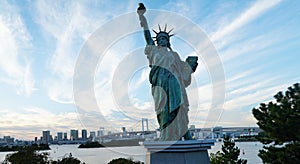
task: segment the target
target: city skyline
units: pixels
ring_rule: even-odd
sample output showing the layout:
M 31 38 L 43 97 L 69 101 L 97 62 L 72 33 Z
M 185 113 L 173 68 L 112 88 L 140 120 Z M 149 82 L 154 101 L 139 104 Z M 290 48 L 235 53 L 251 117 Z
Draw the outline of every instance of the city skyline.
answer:
M 0 136 L 13 136 L 20 139 L 32 139 L 36 136 L 40 136 L 42 130 L 47 130 L 61 132 L 65 129 L 97 129 L 102 126 L 111 131 L 120 131 L 123 126 L 129 130 L 137 127 L 141 129 L 141 118 L 149 118 L 149 129 L 158 129 L 148 78 L 149 70 L 147 60 L 143 52 L 145 45 L 137 14 L 127 23 L 114 25 L 102 36 L 104 41 L 88 44 L 91 39 L 101 32 L 101 28 L 126 14 L 135 13 L 140 1 L 83 1 L 79 2 L 67 1 L 4 1 L 0 2 L 0 103 Z M 182 16 L 197 25 L 212 43 L 218 53 L 224 73 L 225 95 L 221 114 L 211 121 L 214 126 L 258 126 L 250 110 L 263 102 L 272 101 L 275 94 L 280 91 L 284 91 L 290 86 L 300 81 L 299 63 L 300 41 L 300 10 L 300 1 L 262 0 L 238 1 L 234 0 L 212 2 L 208 0 L 196 1 L 189 0 L 184 2 L 177 0 L 153 2 L 149 0 L 142 1 L 149 10 L 145 15 L 149 21 L 149 27 L 157 30 L 157 24 L 168 24 L 168 28 L 174 28 L 175 35 L 171 39 L 172 48 L 184 59 L 190 55 L 197 55 L 199 59 L 199 65 L 193 76 L 192 85 L 187 89 L 190 102 L 189 120 L 191 125 L 201 128 L 206 122 L 208 113 L 212 106 L 213 74 L 208 67 L 203 54 L 195 54 L 194 49 L 199 47 L 192 47 L 186 38 L 182 39 L 182 26 L 172 18 L 165 18 L 158 14 L 165 12 Z M 103 42 L 119 30 L 128 26 L 134 27 L 137 31 L 128 31 L 121 39 L 113 41 L 106 50 L 106 55 L 97 64 L 97 69 L 93 73 L 93 89 L 98 109 L 89 108 L 91 101 L 85 100 L 80 106 L 74 99 L 74 94 L 80 94 L 83 99 L 87 97 L 87 93 L 77 93 L 74 89 L 74 72 L 78 58 L 86 45 L 96 48 L 101 47 Z M 121 67 L 122 62 L 137 53 L 141 56 L 134 61 L 143 65 L 130 76 L 130 81 L 126 82 L 128 89 L 126 93 L 115 91 L 113 86 L 123 79 L 115 79 L 118 72 L 128 72 L 130 68 Z M 192 37 L 195 29 L 191 27 L 184 27 Z M 125 94 L 126 99 L 113 94 Z
M 141 132 L 145 132 L 147 133 L 145 134 L 150 134 L 146 132 L 149 132 L 157 133 L 158 129 L 154 130 L 150 130 L 150 129 L 143 131 L 143 129 L 142 129 L 138 131 L 127 130 L 126 127 L 121 127 L 123 128 L 119 131 L 115 131 L 115 132 L 105 130 L 102 126 L 97 130 L 91 130 L 83 129 L 79 130 L 77 129 L 73 129 L 65 130 L 64 132 L 60 131 L 57 131 L 53 132 L 49 130 L 45 130 L 41 131 L 41 135 L 28 140 L 24 140 L 17 138 L 8 135 L 0 136 L 0 142 L 2 138 L 2 140 L 7 140 L 5 139 L 11 140 L 11 142 L 17 141 L 18 142 L 22 142 L 27 141 L 31 143 L 39 143 L 46 144 L 50 142 L 55 142 L 55 144 L 58 144 L 57 141 L 70 141 L 70 143 L 76 143 L 71 141 L 83 141 L 85 142 L 93 140 L 97 140 L 101 139 L 98 137 L 112 136 L 116 137 L 117 136 L 121 138 L 124 137 L 126 138 L 131 136 L 125 135 L 130 133 L 133 134 L 140 135 Z M 256 135 L 258 135 L 258 132 L 262 131 L 259 127 L 255 126 L 256 127 L 226 127 L 218 126 L 210 128 L 201 128 L 194 126 L 196 125 L 191 125 L 188 130 L 198 133 L 212 133 L 210 132 L 219 133 L 221 128 L 222 129 L 226 129 L 223 134 L 229 133 L 227 134 L 231 134 L 234 132 L 245 135 L 250 134 L 250 132 L 256 132 Z M 209 134 L 201 137 L 211 137 Z M 233 137 L 237 137 L 235 136 L 230 136 Z

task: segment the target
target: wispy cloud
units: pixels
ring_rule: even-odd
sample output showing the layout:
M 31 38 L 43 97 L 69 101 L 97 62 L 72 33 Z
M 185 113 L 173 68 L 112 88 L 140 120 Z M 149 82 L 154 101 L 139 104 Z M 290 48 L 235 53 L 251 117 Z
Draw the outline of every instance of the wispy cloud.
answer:
M 86 5 L 73 2 L 66 2 L 62 4 L 58 2 L 53 2 L 39 1 L 36 3 L 37 13 L 37 17 L 36 15 L 37 22 L 44 30 L 46 36 L 50 38 L 54 38 L 55 49 L 48 62 L 48 66 L 52 73 L 52 76 L 47 79 L 45 83 L 47 87 L 49 97 L 53 100 L 58 102 L 67 103 L 72 103 L 72 78 L 75 64 L 77 57 L 84 42 L 88 37 L 96 28 L 99 24 L 100 19 L 88 17 L 85 6 Z
M 103 2 L 98 3 L 92 2 L 91 3 L 85 2 L 72 2 L 68 1 L 63 3 L 59 2 L 54 2 L 38 1 L 36 4 L 37 12 L 38 10 L 36 19 L 38 23 L 44 30 L 46 36 L 53 39 L 55 49 L 48 62 L 48 67 L 52 72 L 52 76 L 45 82 L 48 89 L 48 94 L 51 99 L 60 102 L 72 102 L 72 83 L 75 65 L 78 56 L 83 46 L 92 34 L 100 28 L 102 24 L 110 19 L 114 16 L 117 16 L 121 11 L 126 12 L 120 5 L 115 6 L 113 5 L 106 6 Z M 96 46 L 101 46 L 101 43 L 92 43 Z M 106 34 L 109 35 L 113 33 L 113 29 Z M 132 4 L 129 4 L 128 7 L 131 8 Z M 93 6 L 97 4 L 97 7 Z M 107 37 L 106 35 L 101 37 Z M 112 63 L 108 63 L 109 66 Z M 117 29 L 118 27 L 113 27 Z
M 250 22 L 256 18 L 260 16 L 265 12 L 271 8 L 277 5 L 281 0 L 270 1 L 266 0 L 258 0 L 249 8 L 245 11 L 229 24 L 224 26 L 221 26 L 219 30 L 216 32 L 210 37 L 213 42 L 214 42 L 218 41 L 222 39 L 226 36 L 230 34 L 236 30 L 246 25 Z
M 243 109 L 248 106 L 253 104 L 253 107 L 258 104 L 265 101 L 271 100 L 275 94 L 279 91 L 284 89 L 287 88 L 287 84 L 271 85 L 270 82 L 271 84 L 270 80 L 269 82 L 253 84 L 254 85 L 249 85 L 237 91 L 237 92 L 241 91 L 242 93 L 232 96 L 231 94 L 232 97 L 228 99 L 225 103 L 224 109 L 227 110 L 246 110 L 248 109 Z M 251 106 L 248 110 L 252 110 Z
M 3 71 L 5 75 L 5 78 L 1 78 L 1 81 L 8 83 L 17 87 L 17 94 L 23 94 L 29 96 L 35 89 L 35 81 L 32 74 L 31 69 L 31 64 L 28 59 L 28 55 L 25 50 L 31 46 L 31 36 L 28 31 L 23 21 L 22 16 L 18 12 L 18 8 L 12 5 L 5 1 L 1 1 L 0 14 L 0 47 L 0 67 Z

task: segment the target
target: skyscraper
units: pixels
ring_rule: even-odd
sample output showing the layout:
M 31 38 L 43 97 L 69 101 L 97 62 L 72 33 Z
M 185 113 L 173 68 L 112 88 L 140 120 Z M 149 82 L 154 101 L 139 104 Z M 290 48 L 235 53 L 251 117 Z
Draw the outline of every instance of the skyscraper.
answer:
M 96 132 L 94 131 L 90 131 L 90 139 L 94 140 L 96 136 Z
M 57 135 L 57 139 L 58 141 L 62 141 L 63 139 L 63 133 L 62 132 L 58 132 Z
M 82 129 L 82 140 L 85 141 L 87 140 L 87 130 L 86 129 Z
M 125 133 L 126 133 L 126 127 L 122 127 L 122 132 Z
M 100 137 L 104 135 L 104 127 L 100 127 L 98 131 L 97 132 L 97 137 Z
M 63 140 L 68 140 L 67 136 L 67 132 L 64 132 L 63 135 Z
M 14 138 L 13 138 L 10 136 L 4 136 L 3 139 L 7 144 L 13 143 L 14 142 Z
M 70 134 L 70 140 L 74 140 L 72 141 L 77 140 L 78 140 L 78 130 L 71 129 Z
M 44 144 L 48 144 L 50 140 L 50 130 L 46 130 L 48 131 L 42 131 L 42 143 Z

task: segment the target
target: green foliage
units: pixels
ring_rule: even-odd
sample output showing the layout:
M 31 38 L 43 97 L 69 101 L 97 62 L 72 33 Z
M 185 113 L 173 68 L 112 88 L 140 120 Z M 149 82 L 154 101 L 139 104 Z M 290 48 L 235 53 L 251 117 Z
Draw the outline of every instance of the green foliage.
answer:
M 18 151 L 24 149 L 24 146 L 14 146 L 11 147 L 7 146 L 3 146 L 5 147 L 0 146 L 0 152 L 11 151 Z M 36 144 L 32 144 L 31 146 L 25 146 L 26 147 L 30 147 L 31 149 L 38 150 L 50 150 L 50 148 L 48 144 L 38 144 L 40 145 Z
M 88 142 L 81 144 L 80 144 L 78 148 L 93 148 L 106 147 L 104 146 L 98 142 L 96 141 L 94 142 Z
M 240 150 L 239 148 L 235 146 L 235 142 L 228 137 L 224 137 L 222 148 L 222 152 L 219 151 L 214 154 L 215 153 L 212 153 L 210 154 L 210 158 L 211 164 L 246 164 L 247 162 L 247 160 L 242 159 L 238 159 L 239 153 L 240 155 Z
M 81 161 L 79 159 L 72 157 L 72 155 L 70 152 L 69 157 L 65 157 L 61 160 L 59 160 L 56 162 L 57 161 L 52 161 L 51 164 L 81 164 Z
M 47 164 L 49 163 L 48 158 L 49 153 L 37 153 L 35 149 L 32 147 L 23 147 L 25 148 L 21 149 L 17 152 L 13 154 L 8 154 L 5 159 L 4 164 L 8 164 L 10 162 L 13 164 L 33 164 L 37 163 L 42 164 Z
M 262 159 L 264 163 L 281 164 L 299 164 L 300 149 L 300 145 L 298 141 L 297 143 L 287 144 L 284 146 L 280 147 L 276 147 L 273 145 L 269 146 L 265 146 L 263 147 L 267 150 L 260 150 L 259 153 L 259 157 Z
M 72 157 L 72 154 L 70 153 L 69 157 L 65 157 L 61 160 L 56 161 L 52 160 L 48 160 L 49 153 L 40 153 L 36 152 L 36 151 L 38 147 L 34 146 L 27 146 L 25 147 L 24 147 L 17 152 L 12 154 L 8 154 L 5 159 L 3 163 L 6 164 L 10 164 L 8 163 L 15 164 L 81 164 L 81 161 L 76 158 Z
M 114 159 L 107 164 L 145 164 L 143 162 L 137 161 L 133 161 L 132 159 L 118 158 L 119 159 Z
M 265 163 L 300 163 L 300 127 L 299 129 L 300 121 L 300 87 L 298 82 L 291 87 L 290 86 L 284 95 L 283 92 L 278 92 L 274 97 L 277 102 L 270 102 L 267 104 L 263 103 L 257 108 L 253 108 L 252 112 L 254 116 L 258 121 L 259 126 L 264 132 L 257 137 L 259 141 L 265 144 L 270 144 L 264 146 L 264 150 L 260 150 L 259 156 L 263 161 Z

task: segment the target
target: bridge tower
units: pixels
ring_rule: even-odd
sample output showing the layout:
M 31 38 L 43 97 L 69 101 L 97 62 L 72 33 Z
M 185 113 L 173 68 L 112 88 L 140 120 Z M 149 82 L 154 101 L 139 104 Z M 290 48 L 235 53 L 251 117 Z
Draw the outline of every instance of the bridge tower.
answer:
M 144 127 L 144 122 L 146 122 L 146 131 L 149 131 L 148 126 L 148 119 L 146 118 L 142 118 L 142 130 L 144 133 L 145 129 L 144 131 L 145 125 Z

